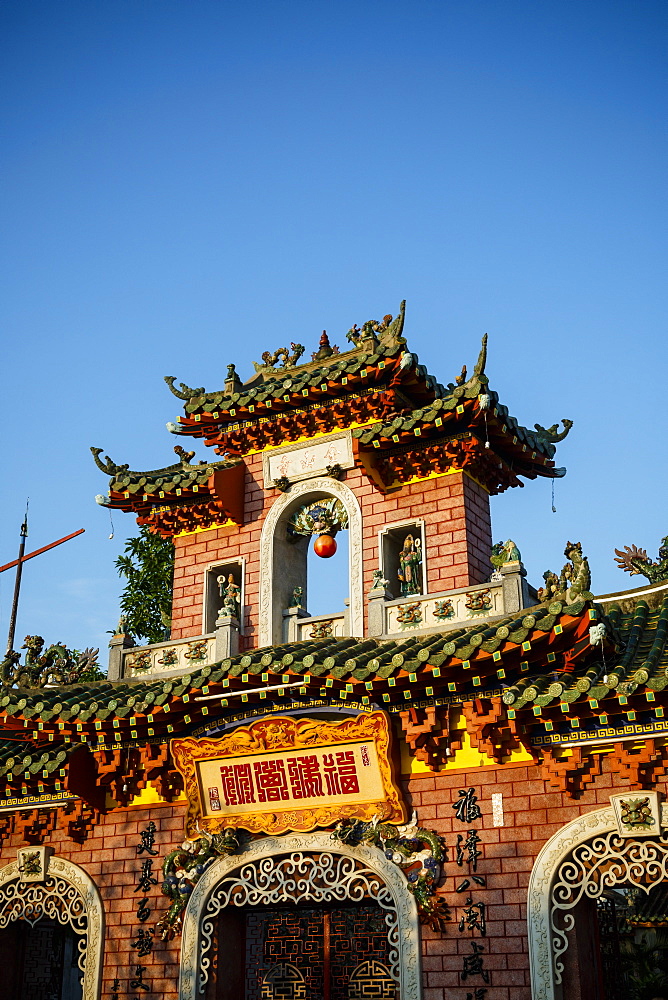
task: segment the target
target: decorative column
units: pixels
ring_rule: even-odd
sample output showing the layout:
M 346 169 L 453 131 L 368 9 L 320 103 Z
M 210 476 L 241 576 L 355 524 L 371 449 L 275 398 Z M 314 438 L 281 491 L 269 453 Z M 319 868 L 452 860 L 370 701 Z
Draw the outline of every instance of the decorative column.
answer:
M 530 605 L 528 586 L 526 582 L 526 571 L 520 560 L 507 562 L 500 567 L 503 586 L 503 593 L 504 611 L 505 615 L 514 613 Z
M 308 611 L 300 606 L 293 606 L 283 611 L 283 641 L 288 643 L 297 642 L 300 638 L 299 627 L 298 620 L 310 617 Z
M 223 607 L 216 620 L 215 627 L 215 660 L 220 660 L 236 656 L 239 652 L 239 645 L 240 623 L 237 617 L 229 613 L 227 608 Z
M 392 600 L 394 595 L 386 588 L 388 581 L 383 579 L 381 571 L 376 571 L 372 588 L 368 594 L 368 627 L 367 631 L 369 638 L 383 635 L 386 629 L 385 605 L 386 601 Z
M 121 679 L 124 675 L 123 652 L 127 649 L 134 647 L 135 643 L 131 636 L 120 632 L 113 635 L 109 643 L 109 654 L 107 679 L 113 681 Z

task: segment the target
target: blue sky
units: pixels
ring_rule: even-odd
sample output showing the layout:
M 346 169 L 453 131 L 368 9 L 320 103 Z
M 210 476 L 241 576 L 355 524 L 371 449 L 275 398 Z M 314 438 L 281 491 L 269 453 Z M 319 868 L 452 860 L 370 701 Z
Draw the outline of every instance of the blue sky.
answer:
M 348 327 L 395 310 L 406 297 L 409 346 L 442 382 L 474 362 L 483 332 L 490 332 L 488 373 L 503 402 L 527 426 L 570 417 L 575 427 L 556 455 L 569 473 L 556 487 L 556 515 L 551 512 L 550 483 L 540 481 L 492 500 L 494 537 L 516 539 L 533 582 L 562 564 L 565 541 L 581 539 L 599 593 L 623 589 L 631 580 L 613 564 L 613 547 L 635 542 L 653 555 L 666 532 L 666 52 L 668 9 L 662 2 L 471 2 L 210 2 L 206 0 L 115 0 L 43 2 L 7 0 L 0 6 L 0 209 L 4 415 L 0 564 L 14 558 L 26 495 L 31 497 L 31 549 L 85 526 L 86 534 L 26 565 L 18 629 L 75 646 L 103 646 L 117 619 L 120 585 L 112 563 L 135 524 L 129 515 L 116 515 L 112 541 L 108 513 L 92 499 L 107 488 L 87 449 L 94 444 L 137 470 L 170 464 L 174 441 L 163 426 L 179 412 L 162 376 L 219 390 L 230 360 L 245 378 L 262 353 L 296 340 L 314 350 L 323 327 L 343 348 Z M 0 575 L 0 633 L 6 632 L 14 575 Z

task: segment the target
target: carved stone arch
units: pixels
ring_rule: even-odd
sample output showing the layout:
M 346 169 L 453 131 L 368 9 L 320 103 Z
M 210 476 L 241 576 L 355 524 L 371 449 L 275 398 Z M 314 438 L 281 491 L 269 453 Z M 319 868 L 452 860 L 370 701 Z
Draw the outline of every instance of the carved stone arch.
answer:
M 260 547 L 260 595 L 259 640 L 260 646 L 282 643 L 282 612 L 286 608 L 294 585 L 281 569 L 281 548 L 288 552 L 288 543 L 279 537 L 280 529 L 295 508 L 309 501 L 329 496 L 340 500 L 348 513 L 349 549 L 349 631 L 351 636 L 363 637 L 363 577 L 362 518 L 360 505 L 353 491 L 343 483 L 331 478 L 320 477 L 293 484 L 288 493 L 282 494 L 271 507 L 262 527 Z
M 252 841 L 240 854 L 220 858 L 206 870 L 192 892 L 184 915 L 178 1000 L 199 1000 L 201 988 L 207 981 L 215 919 L 220 910 L 229 905 L 275 905 L 279 903 L 319 903 L 348 900 L 375 902 L 385 910 L 392 969 L 399 988 L 399 1000 L 421 1000 L 420 938 L 417 905 L 401 871 L 376 847 L 347 845 L 333 840 L 328 830 L 308 834 L 295 834 Z
M 0 931 L 16 920 L 24 920 L 33 925 L 41 919 L 53 920 L 70 927 L 78 937 L 79 965 L 82 975 L 82 1000 L 99 1000 L 102 978 L 104 932 L 104 911 L 102 901 L 95 885 L 89 876 L 78 866 L 58 856 L 50 856 L 46 878 L 43 883 L 22 882 L 17 860 L 0 869 Z
M 654 885 L 668 880 L 668 838 L 665 832 L 659 837 L 637 839 L 620 837 L 612 807 L 583 814 L 564 826 L 547 841 L 537 858 L 531 874 L 528 890 L 528 931 L 532 1000 L 562 1000 L 561 984 L 564 967 L 561 957 L 568 946 L 567 934 L 574 926 L 573 908 L 583 899 L 596 900 L 607 889 L 617 885 L 632 885 L 647 894 Z

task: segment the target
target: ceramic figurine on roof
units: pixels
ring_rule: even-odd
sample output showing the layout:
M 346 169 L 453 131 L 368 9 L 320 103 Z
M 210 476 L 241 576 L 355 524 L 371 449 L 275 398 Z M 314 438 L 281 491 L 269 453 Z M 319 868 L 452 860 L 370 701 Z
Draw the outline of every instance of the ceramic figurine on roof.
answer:
M 32 688 L 41 688 L 48 686 L 73 684 L 89 674 L 101 676 L 97 670 L 99 649 L 88 648 L 76 654 L 60 643 L 52 644 L 44 652 L 44 638 L 36 636 L 26 636 L 23 647 L 26 651 L 24 664 L 20 664 L 20 654 L 10 650 L 0 665 L 0 680 L 3 687 Z
M 569 559 L 564 566 L 559 576 L 548 570 L 544 575 L 545 586 L 538 591 L 538 597 L 539 601 L 560 600 L 572 602 L 582 595 L 588 593 L 591 587 L 591 575 L 588 559 L 582 555 L 582 547 L 580 542 L 574 543 L 568 541 L 563 554 Z
M 521 561 L 521 557 L 520 552 L 516 544 L 512 540 L 508 540 L 504 543 L 496 543 L 493 547 L 490 561 L 497 571 L 504 565 L 509 562 L 516 561 Z
M 615 560 L 619 567 L 632 575 L 643 574 L 652 584 L 668 579 L 668 535 L 662 541 L 656 561 L 651 560 L 647 555 L 646 550 L 631 546 L 625 546 L 623 551 L 615 549 L 616 556 Z
M 281 360 L 280 368 L 293 368 L 303 354 L 305 349 L 303 345 L 291 343 L 290 348 L 280 348 L 272 353 L 265 351 L 262 355 L 262 364 L 254 363 L 255 371 L 260 372 L 275 368 L 280 358 Z

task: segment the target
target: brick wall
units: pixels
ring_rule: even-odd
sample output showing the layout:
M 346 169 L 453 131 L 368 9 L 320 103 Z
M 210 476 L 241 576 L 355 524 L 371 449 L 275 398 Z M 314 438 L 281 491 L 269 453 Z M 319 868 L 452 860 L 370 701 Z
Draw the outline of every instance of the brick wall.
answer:
M 346 473 L 344 481 L 357 497 L 362 511 L 364 593 L 370 588 L 374 569 L 379 568 L 378 532 L 386 524 L 421 517 L 425 523 L 429 593 L 484 583 L 490 576 L 491 527 L 488 494 L 462 471 L 413 484 L 389 495 L 382 494 L 358 468 Z M 262 492 L 262 455 L 246 458 L 245 523 L 181 536 L 175 539 L 175 560 L 172 638 L 179 639 L 201 634 L 203 627 L 203 597 L 205 568 L 212 563 L 220 563 L 244 557 L 246 561 L 244 648 L 256 646 L 260 566 L 260 539 L 263 522 L 271 506 L 282 495 L 275 489 Z
M 417 808 L 420 824 L 444 835 L 449 853 L 442 888 L 454 917 L 443 935 L 422 926 L 424 1000 L 464 1000 L 474 987 L 486 985 L 478 978 L 460 982 L 463 956 L 471 953 L 471 932 L 457 930 L 466 896 L 453 891 L 468 869 L 454 864 L 457 835 L 473 825 L 481 839 L 478 873 L 487 877 L 487 888 L 472 887 L 472 896 L 487 906 L 487 935 L 484 939 L 484 962 L 492 977 L 485 1000 L 530 1000 L 526 902 L 528 881 L 535 859 L 545 842 L 561 827 L 582 813 L 606 806 L 613 791 L 628 791 L 628 786 L 614 785 L 608 757 L 603 760 L 602 772 L 576 801 L 550 789 L 535 765 L 491 767 L 414 776 L 406 784 L 409 808 Z M 114 977 L 120 978 L 125 996 L 138 959 L 130 944 L 140 924 L 135 917 L 137 901 L 143 894 L 135 891 L 142 859 L 137 856 L 138 833 L 152 820 L 156 825 L 154 872 L 159 882 L 147 893 L 152 913 L 144 927 L 153 927 L 169 903 L 160 891 L 160 866 L 166 854 L 181 842 L 184 823 L 183 804 L 120 809 L 106 815 L 83 844 L 76 844 L 58 828 L 44 840 L 61 856 L 82 867 L 96 883 L 105 907 L 106 935 L 103 997 L 108 997 Z M 142 960 L 152 996 L 176 1000 L 180 938 L 165 943 L 156 938 L 153 953 Z M 460 788 L 475 787 L 483 817 L 469 825 L 458 822 L 452 808 Z M 492 826 L 491 793 L 503 793 L 504 826 Z M 17 847 L 24 845 L 19 835 L 3 843 L 0 866 L 15 860 Z
M 471 887 L 472 897 L 487 906 L 487 937 L 475 939 L 485 947 L 484 962 L 491 979 L 484 1000 L 531 1000 L 527 929 L 527 888 L 535 859 L 547 840 L 567 823 L 583 813 L 608 806 L 610 794 L 630 790 L 619 783 L 619 775 L 612 775 L 609 757 L 602 760 L 602 772 L 577 800 L 551 790 L 535 765 L 490 767 L 414 777 L 407 783 L 408 795 L 423 827 L 435 829 L 446 838 L 449 862 L 442 888 L 454 918 L 443 936 L 423 927 L 423 1000 L 465 1000 L 467 992 L 486 985 L 479 977 L 460 982 L 464 955 L 471 955 L 471 932 L 457 930 L 467 894 L 453 891 L 469 870 L 466 861 L 461 868 L 453 863 L 457 834 L 475 827 L 481 840 L 478 873 L 486 877 L 487 888 Z M 474 786 L 483 817 L 468 825 L 458 822 L 451 805 L 458 799 L 458 790 Z M 493 827 L 491 794 L 499 792 L 503 794 L 504 826 Z M 657 787 L 666 793 L 665 779 Z
M 180 938 L 164 943 L 155 934 L 153 953 L 139 960 L 130 944 L 139 927 L 154 928 L 169 902 L 161 893 L 161 864 L 167 852 L 177 846 L 183 839 L 185 805 L 119 809 L 106 815 L 83 844 L 76 843 L 58 828 L 47 836 L 44 842 L 53 848 L 55 853 L 82 868 L 96 885 L 104 906 L 105 917 L 104 971 L 101 998 L 111 997 L 111 987 L 115 977 L 121 980 L 121 996 L 146 996 L 177 1000 L 177 991 Z M 139 831 L 146 828 L 151 819 L 156 824 L 155 847 L 160 853 L 153 859 L 153 873 L 158 882 L 147 892 L 135 892 L 141 862 L 146 855 L 138 857 L 136 848 L 140 839 Z M 16 859 L 16 849 L 24 845 L 20 836 L 15 836 L 3 843 L 0 858 L 0 867 Z M 137 963 L 146 966 L 145 979 L 150 984 L 151 992 L 129 990 L 129 980 L 133 977 Z M 148 896 L 151 916 L 142 926 L 136 918 L 137 900 Z

